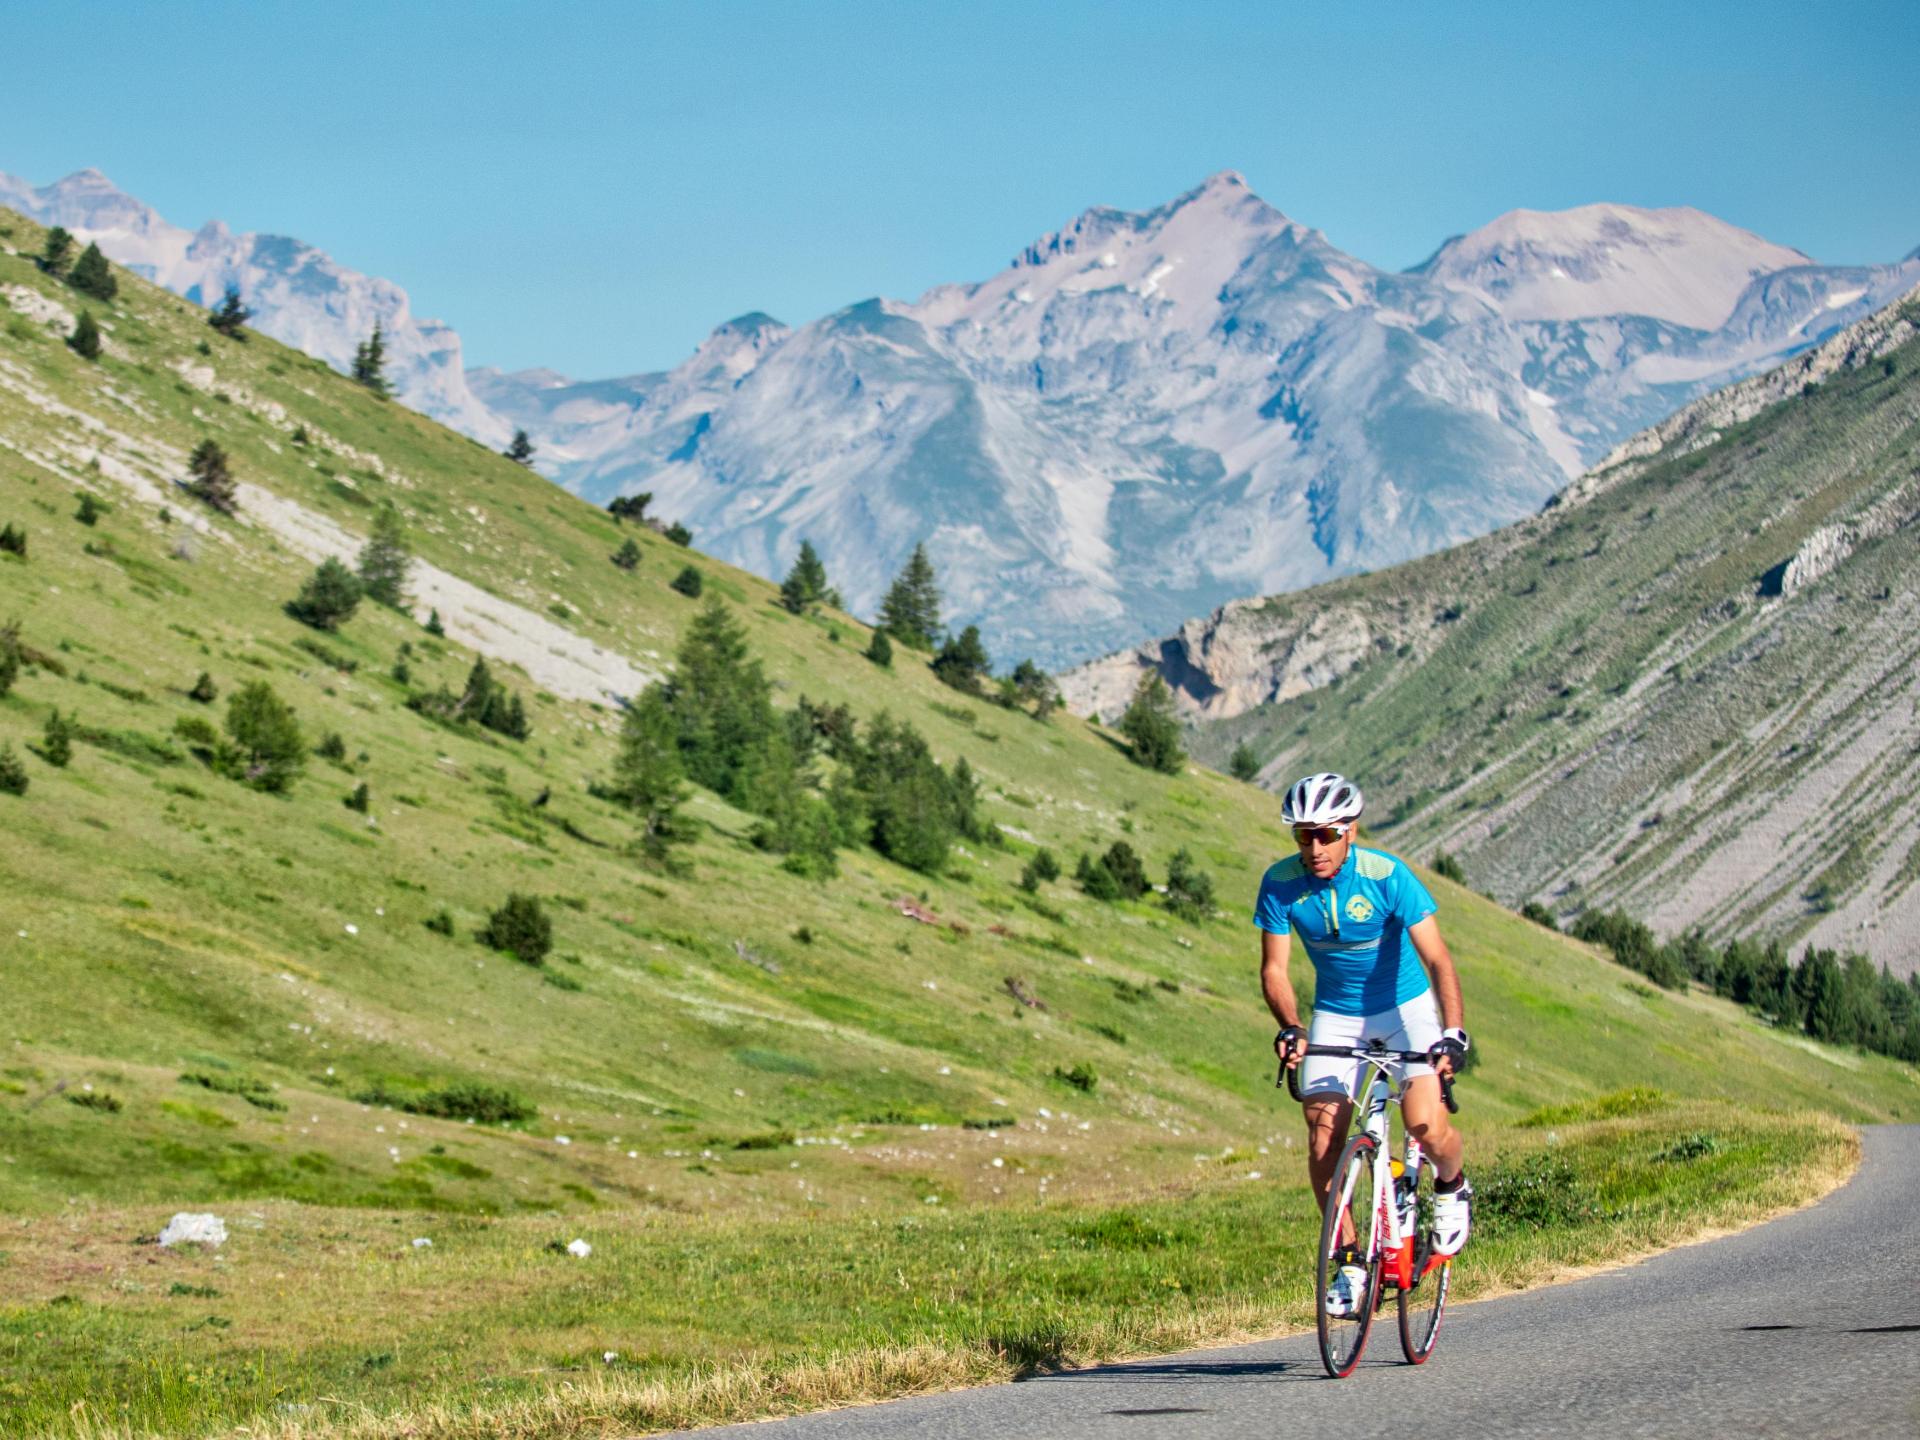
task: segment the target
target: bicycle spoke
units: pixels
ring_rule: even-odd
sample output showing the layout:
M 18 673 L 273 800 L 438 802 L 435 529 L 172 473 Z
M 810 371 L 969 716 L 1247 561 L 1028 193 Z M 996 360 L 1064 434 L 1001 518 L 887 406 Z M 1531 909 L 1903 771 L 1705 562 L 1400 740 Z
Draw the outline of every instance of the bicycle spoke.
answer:
M 1330 1376 L 1343 1379 L 1357 1367 L 1369 1333 L 1379 1293 L 1381 1260 L 1375 1226 L 1376 1165 L 1385 1164 L 1372 1137 L 1361 1133 L 1350 1141 L 1339 1161 L 1323 1221 L 1316 1274 L 1318 1335 L 1323 1362 Z M 1341 1262 L 1357 1250 L 1360 1260 L 1358 1267 L 1348 1266 L 1348 1284 L 1340 1284 Z M 1351 1235 L 1351 1252 L 1344 1237 Z

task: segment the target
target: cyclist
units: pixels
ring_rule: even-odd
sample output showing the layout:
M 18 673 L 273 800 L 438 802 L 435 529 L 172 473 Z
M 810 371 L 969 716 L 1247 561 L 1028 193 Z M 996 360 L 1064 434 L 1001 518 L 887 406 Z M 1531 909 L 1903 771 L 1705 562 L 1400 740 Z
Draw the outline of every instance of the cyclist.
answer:
M 1434 899 L 1410 868 L 1395 856 L 1354 843 L 1364 800 L 1360 788 L 1338 773 L 1316 773 L 1299 780 L 1285 795 L 1281 819 L 1291 827 L 1300 853 L 1277 861 L 1264 873 L 1254 919 L 1261 932 L 1261 980 L 1266 1002 L 1281 1027 L 1274 1049 L 1290 1069 L 1305 1064 L 1300 1087 L 1308 1135 L 1310 1177 L 1322 1211 L 1350 1122 L 1358 1060 L 1305 1056 L 1306 1045 L 1364 1045 L 1377 1037 L 1389 1048 L 1426 1051 L 1430 1063 L 1405 1066 L 1403 1110 L 1406 1126 L 1436 1167 L 1433 1244 L 1441 1255 L 1457 1255 L 1469 1234 L 1471 1190 L 1463 1171 L 1463 1136 L 1449 1123 L 1437 1076 L 1452 1075 L 1469 1048 L 1456 969 L 1439 930 Z M 1297 933 L 1316 971 L 1316 996 L 1310 1032 L 1302 1027 L 1288 973 L 1291 937 Z M 1345 1314 L 1365 1288 L 1366 1274 L 1351 1250 L 1327 1296 L 1330 1310 Z

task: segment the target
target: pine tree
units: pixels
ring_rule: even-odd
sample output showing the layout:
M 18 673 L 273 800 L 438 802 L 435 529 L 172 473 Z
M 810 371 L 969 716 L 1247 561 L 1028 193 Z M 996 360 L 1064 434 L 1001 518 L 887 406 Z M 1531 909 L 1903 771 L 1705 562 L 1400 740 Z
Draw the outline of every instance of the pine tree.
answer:
M 216 699 L 218 694 L 217 686 L 209 672 L 202 671 L 194 685 L 188 692 L 188 698 L 198 703 L 210 703 Z
M 286 611 L 293 618 L 323 631 L 334 631 L 354 614 L 363 595 L 363 589 L 357 577 L 337 558 L 329 557 L 311 574 L 296 597 L 286 605 Z
M 880 624 L 901 643 L 920 651 L 931 651 L 942 628 L 940 612 L 941 601 L 934 570 L 923 545 L 917 545 L 903 570 L 890 587 L 881 603 Z
M 552 945 L 552 926 L 537 898 L 513 892 L 500 908 L 491 913 L 487 925 L 478 932 L 477 938 L 494 950 L 511 953 L 528 965 L 541 966 Z
M 945 684 L 969 694 L 979 694 L 982 680 L 990 673 L 991 662 L 976 626 L 968 625 L 958 637 L 949 636 L 932 663 L 934 675 Z
M 484 723 L 489 707 L 495 703 L 496 686 L 484 657 L 476 657 L 458 704 L 458 712 L 461 717 Z
M 881 668 L 890 668 L 893 654 L 892 645 L 885 628 L 876 628 L 865 652 L 865 657 Z
M 641 492 L 630 496 L 619 496 L 608 502 L 607 510 L 616 521 L 632 520 L 636 523 L 645 523 L 647 509 L 653 498 L 652 492 Z
M 690 598 L 699 598 L 703 589 L 703 579 L 700 572 L 693 565 L 686 565 L 670 584 L 670 588 Z
M 12 620 L 0 626 L 0 699 L 9 693 L 17 678 L 23 661 L 23 657 L 19 637 L 19 620 Z
M 1143 675 L 1131 703 L 1118 728 L 1131 742 L 1131 757 L 1139 764 L 1166 774 L 1177 774 L 1186 760 L 1172 694 L 1157 671 L 1149 670 Z
M 831 592 L 825 567 L 810 541 L 803 539 L 797 559 L 781 586 L 781 604 L 791 613 L 802 614 L 827 601 Z
M 66 344 L 84 359 L 96 362 L 102 351 L 102 343 L 98 326 L 89 310 L 82 309 L 73 331 L 66 339 Z
M 358 555 L 357 569 L 365 595 L 377 603 L 396 609 L 406 606 L 406 584 L 413 557 L 402 520 L 394 506 L 386 505 L 374 518 L 367 541 Z
M 693 533 L 684 523 L 677 521 L 667 527 L 663 533 L 669 541 L 684 548 L 692 545 Z
M 29 787 L 29 777 L 24 765 L 10 743 L 0 743 L 0 792 L 24 797 Z
M 13 554 L 24 560 L 28 558 L 29 546 L 29 532 L 9 522 L 0 528 L 0 552 Z
M 1192 923 L 1202 923 L 1211 916 L 1214 904 L 1214 885 L 1211 875 L 1196 868 L 1190 851 L 1183 847 L 1176 851 L 1169 863 L 1165 897 L 1167 908 L 1177 916 Z
M 615 566 L 629 572 L 634 571 L 641 562 L 642 552 L 630 536 L 610 558 Z
M 74 242 L 72 235 L 63 227 L 55 225 L 46 232 L 44 247 L 38 263 L 44 272 L 57 277 L 64 277 L 72 257 Z
M 104 302 L 110 302 L 117 297 L 117 282 L 106 258 L 97 245 L 91 242 L 74 265 L 68 281 L 73 288 Z
M 386 349 L 381 324 L 377 321 L 369 338 L 357 347 L 351 371 L 351 378 L 381 398 L 387 398 L 391 391 L 385 372 Z
M 664 858 L 670 845 L 685 838 L 676 823 L 678 809 L 685 797 L 676 723 L 661 685 L 652 686 L 626 711 L 614 767 L 614 780 L 608 794 L 632 811 L 640 828 L 639 843 L 644 854 L 655 860 Z
M 1229 773 L 1236 779 L 1246 782 L 1252 782 L 1258 774 L 1259 768 L 1258 758 L 1250 746 L 1243 740 L 1233 751 L 1229 761 Z
M 426 633 L 438 637 L 444 637 L 446 633 L 437 608 L 433 608 L 423 627 Z
M 674 718 L 679 750 L 689 778 L 729 800 L 758 810 L 751 802 L 752 772 L 773 736 L 783 733 L 771 702 L 771 686 L 758 661 L 751 656 L 744 631 L 722 602 L 713 598 L 701 609 L 683 635 L 673 670 L 664 685 L 662 698 Z
M 537 449 L 532 443 L 528 434 L 524 429 L 517 428 L 509 445 L 503 453 L 506 458 L 525 466 L 531 466 L 533 457 Z
M 342 802 L 346 807 L 362 814 L 368 814 L 370 807 L 370 786 L 363 780 Z
M 237 750 L 227 760 L 228 772 L 245 783 L 273 794 L 287 790 L 303 769 L 306 750 L 293 710 L 276 696 L 266 681 L 254 681 L 235 693 L 230 700 L 225 727 Z
M 80 495 L 74 519 L 83 525 L 93 527 L 105 510 L 96 497 L 89 492 L 82 491 Z
M 209 315 L 209 325 L 228 339 L 244 342 L 246 338 L 243 327 L 250 321 L 253 313 L 243 302 L 237 285 L 228 284 L 221 301 Z M 295 443 L 305 443 L 304 427 L 296 431 Z
M 210 437 L 199 442 L 189 458 L 189 468 L 192 478 L 185 487 L 189 492 L 222 513 L 230 515 L 237 511 L 236 484 L 229 471 L 227 457 L 221 446 Z
M 46 722 L 40 755 L 50 764 L 58 768 L 65 768 L 71 760 L 74 728 L 72 722 L 61 714 L 57 708 L 50 713 Z

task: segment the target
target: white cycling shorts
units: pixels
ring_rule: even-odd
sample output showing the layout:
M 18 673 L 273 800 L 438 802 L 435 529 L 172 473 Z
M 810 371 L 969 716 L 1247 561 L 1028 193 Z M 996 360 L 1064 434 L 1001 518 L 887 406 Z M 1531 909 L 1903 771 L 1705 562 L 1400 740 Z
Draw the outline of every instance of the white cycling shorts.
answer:
M 1378 1037 L 1388 1049 L 1427 1051 L 1442 1039 L 1442 1029 L 1433 993 L 1430 989 L 1392 1009 L 1359 1017 L 1316 1010 L 1310 1024 L 1309 1043 L 1313 1045 L 1364 1046 Z M 1355 1059 L 1310 1056 L 1301 1063 L 1299 1088 L 1303 1097 L 1353 1095 L 1363 1062 Z M 1389 1067 L 1403 1083 L 1409 1077 L 1435 1074 L 1432 1066 L 1424 1063 L 1394 1064 Z

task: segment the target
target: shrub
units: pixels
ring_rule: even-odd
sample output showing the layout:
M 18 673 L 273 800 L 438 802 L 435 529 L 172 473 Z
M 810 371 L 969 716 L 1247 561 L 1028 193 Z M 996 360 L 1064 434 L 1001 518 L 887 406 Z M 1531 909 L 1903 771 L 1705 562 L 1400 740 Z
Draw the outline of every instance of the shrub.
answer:
M 73 267 L 68 283 L 75 289 L 102 301 L 110 302 L 116 298 L 118 286 L 107 259 L 96 243 L 90 243 Z
M 254 1077 L 216 1072 L 189 1072 L 179 1075 L 179 1082 L 215 1092 L 235 1095 L 256 1108 L 273 1112 L 281 1112 L 287 1109 L 286 1104 L 275 1097 L 272 1087 L 266 1082 Z
M 669 585 L 671 589 L 689 598 L 698 598 L 703 592 L 703 579 L 700 572 L 693 565 L 686 565 Z
M 209 672 L 202 671 L 192 688 L 187 692 L 188 698 L 198 703 L 207 704 L 215 700 L 218 695 L 218 688 Z
M 24 797 L 29 787 L 29 777 L 22 762 L 10 743 L 0 742 L 0 792 Z
M 504 1124 L 532 1119 L 536 1113 L 533 1107 L 510 1089 L 469 1082 L 463 1082 L 418 1094 L 399 1093 L 380 1083 L 354 1094 L 354 1100 L 362 1104 L 390 1106 L 408 1113 L 443 1119 L 468 1120 L 484 1124 Z
M 1091 1093 L 1096 1089 L 1098 1082 L 1097 1074 L 1092 1066 L 1085 1062 L 1077 1062 L 1066 1070 L 1056 1066 L 1052 1072 L 1052 1077 L 1085 1093 Z
M 74 243 L 71 233 L 63 227 L 57 225 L 50 228 L 46 233 L 43 251 L 36 262 L 44 272 L 57 277 L 64 277 L 71 262 Z
M 646 523 L 646 511 L 653 498 L 652 492 L 642 492 L 633 495 L 616 497 L 607 504 L 607 511 L 617 522 L 630 519 L 636 523 Z
M 105 508 L 93 493 L 82 491 L 79 495 L 74 519 L 85 526 L 94 527 L 101 515 L 106 513 Z
M 70 763 L 72 752 L 73 724 L 56 709 L 47 718 L 40 754 L 49 764 L 63 769 Z
M 1431 867 L 1435 875 L 1461 885 L 1467 885 L 1467 880 L 1464 870 L 1456 857 L 1443 850 L 1435 853 Z
M 314 746 L 314 755 L 338 764 L 345 764 L 347 756 L 347 750 L 343 737 L 337 732 L 329 732 Z
M 102 351 L 102 342 L 97 324 L 89 311 L 83 309 L 73 330 L 66 340 L 67 346 L 83 358 L 90 361 L 97 361 Z
M 1122 892 L 1117 880 L 1104 864 L 1093 860 L 1087 852 L 1082 852 L 1077 863 L 1075 878 L 1083 893 L 1094 899 L 1112 903 L 1122 898 Z
M 1559 927 L 1553 912 L 1537 901 L 1529 900 L 1522 906 L 1520 913 L 1522 917 L 1547 929 L 1557 931 Z
M 932 663 L 933 673 L 942 683 L 968 694 L 980 694 L 982 682 L 990 672 L 991 662 L 976 626 L 968 625 L 958 637 L 948 637 Z
M 76 1092 L 68 1092 L 65 1097 L 68 1102 L 80 1107 L 106 1113 L 120 1113 L 124 1107 L 122 1101 L 111 1093 L 102 1091 L 83 1090 Z
M 1126 841 L 1116 841 L 1097 862 L 1083 853 L 1076 871 L 1076 879 L 1085 893 L 1093 898 L 1109 901 L 1140 898 L 1150 886 L 1143 865 L 1137 854 Z
M 1236 746 L 1229 759 L 1229 773 L 1235 778 L 1244 782 L 1252 782 L 1258 774 L 1259 764 L 1258 758 L 1247 743 L 1242 742 Z
M 369 535 L 357 558 L 358 581 L 365 596 L 379 604 L 398 609 L 406 605 L 406 584 L 413 557 L 403 522 L 395 508 L 387 504 L 374 518 Z
M 864 653 L 867 659 L 881 668 L 890 668 L 892 661 L 892 645 L 883 626 L 873 632 L 869 645 Z
M 1521 1230 L 1564 1228 L 1600 1219 L 1601 1212 L 1587 1187 L 1565 1159 L 1550 1153 L 1519 1157 L 1499 1163 L 1475 1177 L 1474 1220 L 1492 1234 Z
M 508 446 L 503 453 L 505 457 L 519 464 L 530 467 L 537 447 L 533 445 L 527 432 L 523 429 L 517 428 Z
M 19 637 L 19 622 L 14 620 L 0 626 L 0 698 L 4 698 L 10 691 L 17 678 L 24 658 Z
M 614 781 L 606 793 L 633 813 L 640 828 L 640 848 L 652 859 L 662 859 L 673 842 L 683 837 L 676 815 L 685 795 L 677 725 L 661 686 L 651 686 L 626 712 L 615 762 Z
M 302 772 L 306 748 L 294 713 L 263 680 L 246 684 L 230 698 L 225 728 L 236 749 L 225 761 L 229 774 L 254 788 L 271 793 L 283 793 Z
M 430 610 L 430 614 L 423 627 L 425 633 L 438 637 L 445 637 L 445 630 L 437 609 Z
M 1190 923 L 1201 923 L 1211 916 L 1214 904 L 1214 885 L 1211 875 L 1194 867 L 1193 858 L 1187 848 L 1183 847 L 1170 859 L 1165 900 L 1168 910 Z
M 252 311 L 243 303 L 237 286 L 230 284 L 226 286 L 222 301 L 210 312 L 208 324 L 218 332 L 229 339 L 244 342 L 246 338 L 242 328 L 252 317 Z M 297 426 L 294 435 L 294 444 L 305 444 L 305 426 Z
M 539 966 L 552 948 L 552 925 L 537 898 L 513 892 L 501 907 L 492 912 L 486 925 L 478 932 L 477 939 L 494 950 L 511 953 L 528 965 Z
M 1185 754 L 1172 694 L 1157 671 L 1148 671 L 1141 680 L 1118 728 L 1131 743 L 1131 755 L 1135 762 L 1161 773 L 1177 775 L 1185 762 Z
M 24 560 L 28 558 L 29 542 L 28 532 L 23 528 L 16 528 L 10 521 L 0 531 L 0 553 L 10 553 Z
M 693 532 L 681 522 L 676 521 L 663 532 L 667 539 L 678 546 L 687 547 L 691 545 L 693 537 Z
M 455 922 L 451 911 L 444 906 L 423 922 L 424 927 L 432 932 L 450 937 L 455 933 Z
M 353 615 L 364 593 L 360 580 L 338 558 L 330 557 L 321 563 L 307 580 L 296 597 L 285 606 L 286 612 L 293 618 L 323 631 L 334 631 Z
M 619 549 L 610 556 L 611 562 L 617 567 L 629 572 L 635 571 L 643 557 L 639 547 L 630 536 L 623 543 Z
M 367 814 L 370 807 L 370 787 L 363 780 L 342 802 L 345 807 L 362 814 Z
M 1022 889 L 1030 893 L 1037 891 L 1039 885 L 1057 880 L 1061 872 L 1057 859 L 1049 849 L 1042 847 L 1023 866 L 1019 883 Z

